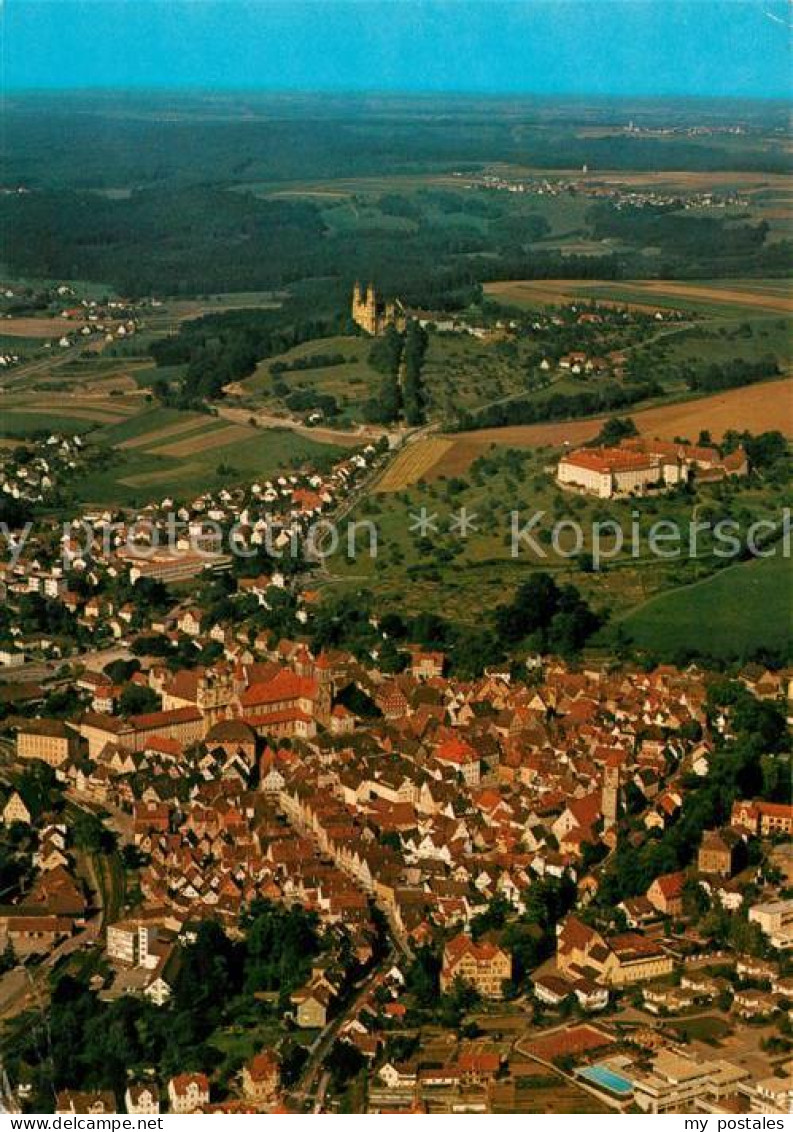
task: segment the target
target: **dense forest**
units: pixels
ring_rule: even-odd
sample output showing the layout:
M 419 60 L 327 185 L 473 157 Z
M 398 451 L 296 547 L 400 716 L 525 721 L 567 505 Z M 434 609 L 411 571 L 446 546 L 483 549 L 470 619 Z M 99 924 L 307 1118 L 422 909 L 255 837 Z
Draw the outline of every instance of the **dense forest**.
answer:
M 598 122 L 629 121 L 637 106 L 588 99 L 586 105 L 530 99 L 393 97 L 361 98 L 294 96 L 255 94 L 219 96 L 138 94 L 127 98 L 93 92 L 90 97 L 76 93 L 55 98 L 44 95 L 8 98 L 4 111 L 4 148 L 16 177 L 34 187 L 111 188 L 227 182 L 284 181 L 308 178 L 351 177 L 470 167 L 496 161 L 560 169 L 581 168 L 649 170 L 734 170 L 781 172 L 790 169 L 790 159 L 783 144 L 770 145 L 761 133 L 737 146 L 730 137 L 592 135 L 581 130 Z M 643 121 L 724 121 L 726 115 L 753 122 L 758 131 L 786 129 L 784 104 L 702 104 L 647 104 L 643 109 Z
M 164 105 L 154 96 L 49 99 L 42 95 L 11 99 L 4 113 L 3 151 L 8 181 L 27 191 L 0 195 L 6 269 L 28 277 L 85 279 L 105 283 L 124 295 L 187 295 L 277 288 L 313 278 L 349 287 L 355 278 L 377 278 L 382 287 L 413 305 L 447 309 L 465 304 L 478 284 L 495 278 L 618 278 L 670 272 L 705 277 L 786 273 L 791 250 L 786 242 L 769 242 L 766 225 L 678 212 L 666 207 L 618 208 L 606 201 L 591 207 L 580 237 L 611 242 L 600 255 L 564 254 L 536 245 L 549 235 L 549 221 L 522 194 L 463 191 L 447 174 L 485 170 L 494 161 L 549 169 L 722 170 L 786 171 L 791 161 L 771 132 L 736 140 L 723 135 L 650 137 L 583 133 L 580 128 L 608 110 L 569 108 L 479 99 L 328 100 L 252 97 L 242 104 L 230 96 L 205 105 L 198 96 L 171 99 Z M 336 178 L 380 178 L 382 192 L 365 196 L 277 194 L 282 183 Z M 775 108 L 747 108 L 741 114 L 762 119 L 766 131 L 778 124 Z M 445 175 L 445 184 L 405 182 L 404 177 Z M 660 259 L 640 254 L 648 245 L 660 249 Z M 673 121 L 685 111 L 670 106 L 665 112 Z M 709 110 L 697 106 L 697 120 Z
M 169 389 L 163 378 L 155 384 L 155 391 L 161 400 L 175 403 L 182 407 L 201 404 L 203 400 L 220 397 L 225 384 L 250 376 L 259 360 L 285 352 L 298 344 L 338 332 L 346 326 L 346 319 L 333 311 L 334 304 L 331 298 L 326 300 L 324 314 L 315 295 L 301 293 L 285 301 L 283 306 L 273 310 L 243 309 L 208 315 L 186 322 L 178 334 L 152 342 L 150 349 L 158 367 L 187 366 L 177 392 Z
M 691 368 L 686 374 L 686 382 L 693 391 L 710 392 L 734 388 L 767 380 L 780 374 L 780 369 L 777 359 L 770 355 L 751 362 L 739 357 L 722 364 L 714 363 Z
M 0 196 L 5 262 L 14 273 L 33 277 L 86 279 L 104 282 L 127 297 L 278 289 L 301 280 L 318 279 L 349 289 L 356 278 L 376 278 L 384 288 L 414 305 L 444 310 L 466 304 L 478 284 L 500 278 L 614 278 L 656 275 L 703 277 L 786 274 L 790 260 L 790 242 L 767 243 L 768 227 L 713 217 L 694 217 L 648 207 L 632 212 L 601 204 L 589 211 L 585 236 L 620 241 L 620 250 L 600 255 L 565 254 L 533 245 L 546 234 L 546 222 L 513 194 L 473 194 L 426 191 L 409 196 L 386 194 L 367 203 L 370 215 L 351 227 L 334 228 L 334 214 L 313 201 L 270 197 L 205 185 L 137 190 L 119 199 L 84 191 L 46 191 Z M 640 254 L 647 245 L 660 248 L 660 264 Z M 353 198 L 349 209 L 360 208 Z
M 510 216 L 512 203 L 505 201 L 476 227 L 467 224 L 462 194 L 455 194 L 457 215 L 438 200 L 438 194 L 422 194 L 422 220 L 407 229 L 369 224 L 353 234 L 330 227 L 320 206 L 312 202 L 271 198 L 206 186 L 140 190 L 121 200 L 88 192 L 48 191 L 0 196 L 0 220 L 4 233 L 4 259 L 13 273 L 43 278 L 66 278 L 102 281 L 128 297 L 278 289 L 301 280 L 321 279 L 331 286 L 341 282 L 346 296 L 355 278 L 376 278 L 383 287 L 413 305 L 447 309 L 467 304 L 479 282 L 506 277 L 615 278 L 623 273 L 617 256 L 563 256 L 557 252 L 530 250 L 530 242 L 544 229 L 541 220 L 522 211 Z
M 663 258 L 659 275 L 687 277 L 714 275 L 761 275 L 788 274 L 792 246 L 789 241 L 768 245 L 769 226 L 765 221 L 755 224 L 681 212 L 670 206 L 642 207 L 619 207 L 603 203 L 589 209 L 588 220 L 593 238 L 600 240 L 620 240 L 629 245 L 658 248 Z

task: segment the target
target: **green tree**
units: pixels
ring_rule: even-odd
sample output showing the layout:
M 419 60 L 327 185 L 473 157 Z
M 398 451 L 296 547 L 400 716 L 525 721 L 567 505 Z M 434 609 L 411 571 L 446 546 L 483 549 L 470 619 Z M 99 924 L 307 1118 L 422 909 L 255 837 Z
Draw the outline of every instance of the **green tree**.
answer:
M 428 1007 L 437 1001 L 440 991 L 440 961 L 436 953 L 429 946 L 424 946 L 416 950 L 414 959 L 406 974 L 406 988 L 414 997 L 418 1005 L 422 1007 Z
M 161 697 L 149 687 L 130 683 L 125 686 L 119 698 L 119 710 L 122 715 L 127 716 L 139 715 L 157 711 L 161 708 Z

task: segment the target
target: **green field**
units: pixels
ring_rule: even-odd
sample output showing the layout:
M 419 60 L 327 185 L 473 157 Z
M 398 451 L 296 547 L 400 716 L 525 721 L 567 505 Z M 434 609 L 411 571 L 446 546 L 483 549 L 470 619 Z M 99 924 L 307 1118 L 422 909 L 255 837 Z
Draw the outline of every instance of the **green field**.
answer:
M 96 427 L 96 421 L 79 417 L 79 410 L 74 409 L 74 416 L 68 415 L 61 409 L 50 414 L 25 412 L 24 410 L 10 410 L 3 408 L 0 412 L 0 435 L 7 437 L 23 437 L 42 432 L 58 432 L 71 435 L 89 432 Z
M 28 358 L 43 350 L 43 340 L 39 338 L 27 337 L 0 333 L 0 352 L 17 355 L 21 358 Z M 9 374 L 14 372 L 10 369 Z
M 730 1033 L 731 1029 L 729 1022 L 724 1019 L 714 1015 L 688 1019 L 683 1018 L 670 1023 L 669 1028 L 676 1034 L 680 1034 L 686 1041 L 697 1040 L 709 1043 L 715 1043 Z
M 180 422 L 195 419 L 196 423 L 212 424 L 214 420 L 209 414 L 190 413 L 174 408 L 157 406 L 148 408 L 131 418 L 99 430 L 94 439 L 98 442 L 112 446 L 143 437 L 147 434 Z
M 289 412 L 275 388 L 276 384 L 286 386 L 289 393 L 306 390 L 333 396 L 341 409 L 333 424 L 345 425 L 360 421 L 362 404 L 375 394 L 383 379 L 368 363 L 371 339 L 352 336 L 335 336 L 308 341 L 282 354 L 262 361 L 252 376 L 241 383 L 242 393 L 240 403 L 249 408 L 266 408 L 274 411 Z M 321 355 L 329 356 L 340 355 L 346 359 L 343 364 L 315 367 L 273 374 L 270 367 L 278 363 L 289 363 Z
M 157 449 L 111 449 L 104 467 L 90 470 L 73 484 L 81 502 L 93 504 L 141 504 L 168 495 L 180 498 L 200 492 L 249 481 L 259 476 L 267 476 L 299 466 L 322 467 L 340 457 L 342 450 L 326 444 L 321 444 L 288 429 L 250 429 L 250 438 L 201 452 L 200 440 L 206 433 L 197 434 L 195 451 L 182 458 L 157 455 Z M 226 424 L 207 418 L 211 429 Z M 189 433 L 176 439 L 191 439 L 194 434 Z
M 790 559 L 782 556 L 782 544 L 776 544 L 777 556 L 729 567 L 712 577 L 651 599 L 616 623 L 622 627 L 637 647 L 650 650 L 655 656 L 672 657 L 686 650 L 701 652 L 723 659 L 734 658 L 760 647 L 772 650 L 786 650 L 790 644 L 793 601 L 793 572 Z
M 432 610 L 455 620 L 477 621 L 480 610 L 504 602 L 532 569 L 554 572 L 562 582 L 571 580 L 590 598 L 594 606 L 614 617 L 623 616 L 652 597 L 713 573 L 714 566 L 705 537 L 700 540 L 699 558 L 693 562 L 684 556 L 667 561 L 651 555 L 647 548 L 647 531 L 661 518 L 675 520 L 685 532 L 697 506 L 699 519 L 711 508 L 714 514 L 740 515 L 742 521 L 777 517 L 779 507 L 786 504 L 778 490 L 751 480 L 733 488 L 729 500 L 720 499 L 718 485 L 701 485 L 694 496 L 662 496 L 656 499 L 604 501 L 562 492 L 551 478 L 558 454 L 553 449 L 511 449 L 494 446 L 465 471 L 367 497 L 350 517 L 375 522 L 378 534 L 378 556 L 369 558 L 366 541 L 361 535 L 356 556 L 349 560 L 341 552 L 327 561 L 335 585 L 351 589 L 368 585 L 390 604 L 413 610 Z M 569 530 L 559 534 L 557 546 L 551 537 L 556 524 L 574 519 L 586 534 L 583 549 L 590 550 L 593 524 L 616 520 L 625 535 L 624 548 L 613 558 L 604 559 L 604 571 L 591 572 L 567 552 L 573 548 Z M 512 556 L 511 530 L 513 511 L 520 527 L 536 513 L 543 513 L 533 531 L 542 554 L 523 541 Z M 450 522 L 463 506 L 477 525 L 464 539 L 450 530 Z M 424 541 L 414 527 L 423 507 L 438 527 Z M 641 537 L 638 557 L 633 557 L 629 536 L 635 512 Z M 607 553 L 614 544 L 604 536 L 602 546 Z
M 789 321 L 781 316 L 770 316 L 760 317 L 756 315 L 740 320 L 723 318 L 710 320 L 703 326 L 670 334 L 663 342 L 662 355 L 671 362 L 687 361 L 724 363 L 740 357 L 748 361 L 753 361 L 772 353 L 789 368 L 791 353 L 791 326 Z

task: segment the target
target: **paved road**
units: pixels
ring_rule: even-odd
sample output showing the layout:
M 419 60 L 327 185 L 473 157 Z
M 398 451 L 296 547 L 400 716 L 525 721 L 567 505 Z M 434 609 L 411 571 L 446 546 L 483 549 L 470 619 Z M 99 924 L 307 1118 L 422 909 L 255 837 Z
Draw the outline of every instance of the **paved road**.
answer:
M 368 996 L 382 980 L 386 971 L 392 966 L 396 959 L 396 950 L 392 947 L 387 954 L 363 980 L 350 1001 L 340 1014 L 333 1018 L 317 1038 L 301 1075 L 300 1080 L 291 1095 L 294 1103 L 302 1109 L 310 1100 L 313 1111 L 320 1112 L 328 1083 L 327 1074 L 322 1075 L 323 1063 L 333 1046 L 341 1027 L 355 1016 Z
M 113 644 L 100 649 L 90 651 L 55 661 L 31 661 L 21 666 L 10 668 L 0 667 L 0 683 L 21 683 L 50 681 L 64 664 L 79 665 L 95 670 L 99 670 L 112 661 L 118 659 L 130 659 L 133 655 L 127 646 L 117 644 Z
M 246 424 L 255 419 L 257 426 L 264 428 L 287 429 L 321 443 L 355 446 L 360 446 L 375 442 L 385 434 L 389 439 L 389 444 L 398 442 L 401 433 L 393 432 L 374 426 L 361 425 L 354 429 L 335 429 L 322 426 L 309 426 L 298 420 L 288 417 L 281 417 L 261 410 L 240 408 L 219 403 L 216 407 L 219 416 L 233 422 Z
M 48 373 L 77 358 L 81 350 L 85 348 L 85 341 L 68 348 L 53 348 L 50 353 L 42 357 L 20 365 L 4 373 L 0 392 L 9 390 L 15 386 L 26 384 L 28 378 L 36 376 L 41 373 Z

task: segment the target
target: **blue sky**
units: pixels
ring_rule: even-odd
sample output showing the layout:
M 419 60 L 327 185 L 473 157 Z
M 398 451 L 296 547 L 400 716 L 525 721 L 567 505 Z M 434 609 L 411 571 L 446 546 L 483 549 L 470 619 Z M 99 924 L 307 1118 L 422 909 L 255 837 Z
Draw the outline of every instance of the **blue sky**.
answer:
M 504 93 L 782 97 L 789 94 L 793 8 L 789 0 L 5 0 L 2 17 L 3 84 L 6 90 L 25 88 L 178 88 L 302 90 L 459 91 Z

